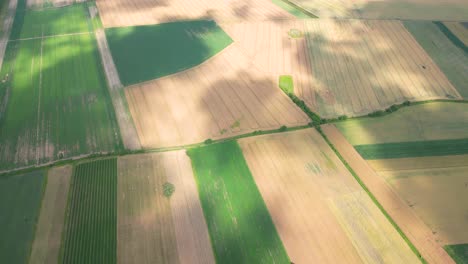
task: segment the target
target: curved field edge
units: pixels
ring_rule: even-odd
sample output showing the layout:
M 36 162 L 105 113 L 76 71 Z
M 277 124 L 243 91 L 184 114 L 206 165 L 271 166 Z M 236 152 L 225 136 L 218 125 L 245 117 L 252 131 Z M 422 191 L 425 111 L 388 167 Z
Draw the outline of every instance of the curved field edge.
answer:
M 217 25 L 215 21 L 201 20 L 189 21 L 167 23 L 155 25 L 105 29 L 106 36 L 108 40 L 109 46 L 122 82 L 126 86 L 143 82 L 176 73 L 193 67 L 200 64 L 221 51 L 232 43 L 232 39 Z
M 270 262 L 289 263 L 289 258 L 284 247 L 261 195 L 257 187 L 244 158 L 240 147 L 235 140 L 188 150 L 187 154 L 191 159 L 200 199 L 207 224 L 216 260 L 220 263 L 265 263 Z

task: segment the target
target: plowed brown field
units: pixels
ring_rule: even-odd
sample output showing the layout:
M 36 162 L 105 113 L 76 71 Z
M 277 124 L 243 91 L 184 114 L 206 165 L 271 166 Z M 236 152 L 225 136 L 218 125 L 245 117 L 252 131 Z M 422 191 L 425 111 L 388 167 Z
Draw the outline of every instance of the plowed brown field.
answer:
M 351 175 L 319 134 L 312 129 L 298 131 L 265 136 L 247 138 L 239 141 L 248 165 L 266 204 L 292 262 L 300 263 L 418 263 L 416 256 L 402 238 Z
M 278 87 L 277 78 L 264 74 L 250 63 L 239 49 L 233 44 L 206 62 L 189 70 L 148 82 L 126 88 L 126 94 L 129 105 L 142 146 L 146 148 L 174 146 L 200 142 L 209 138 L 216 139 L 259 130 L 276 129 L 283 125 L 289 126 L 306 125 L 310 120 Z
M 199 200 L 190 162 L 184 151 L 125 156 L 118 159 L 118 195 L 117 242 L 118 263 L 214 263 L 214 257 L 210 243 L 208 231 Z M 163 186 L 167 181 L 175 186 L 175 191 L 170 198 L 163 195 Z
M 278 20 L 292 18 L 294 17 L 268 0 L 259 0 L 253 1 L 245 0 L 235 1 L 231 0 L 225 1 L 201 0 L 197 1 L 183 0 L 157 1 L 143 0 L 98 0 L 97 4 L 104 27 L 116 27 L 142 25 L 156 24 L 181 20 L 208 19 L 213 19 L 219 22 L 236 21 Z

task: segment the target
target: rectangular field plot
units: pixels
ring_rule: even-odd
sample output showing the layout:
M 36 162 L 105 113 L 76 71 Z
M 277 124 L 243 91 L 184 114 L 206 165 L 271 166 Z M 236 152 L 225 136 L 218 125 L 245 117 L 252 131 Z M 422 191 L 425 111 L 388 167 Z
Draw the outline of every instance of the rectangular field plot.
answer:
M 88 23 L 87 4 L 78 4 L 60 8 L 52 8 L 40 10 L 21 10 L 20 5 L 15 18 L 10 38 L 11 40 L 20 39 L 66 34 L 77 33 L 82 33 L 92 31 L 92 29 Z
M 68 194 L 72 172 L 72 166 L 68 165 L 69 166 L 56 167 L 49 170 L 47 176 L 47 185 L 45 191 L 44 196 L 34 238 L 34 242 L 32 248 L 31 255 L 29 259 L 29 264 L 38 263 L 36 264 L 46 263 L 53 264 L 58 263 L 60 245 L 61 247 L 62 231 L 66 207 L 68 199 Z
M 191 158 L 201 202 L 208 227 L 217 263 L 289 263 L 289 259 L 275 228 L 262 198 L 254 182 L 237 142 L 233 141 L 188 150 L 187 153 Z
M 104 159 L 77 165 L 74 169 L 71 183 L 68 206 L 66 213 L 65 226 L 60 261 L 62 263 L 116 263 L 117 251 L 117 159 Z
M 215 139 L 228 137 L 258 130 L 277 129 L 283 125 L 290 126 L 306 125 L 310 120 L 278 87 L 278 76 L 272 77 L 251 66 L 241 50 L 234 43 L 214 57 L 200 65 L 185 71 L 149 82 L 125 88 L 128 103 L 142 147 L 147 148 L 174 146 L 201 142 L 209 138 Z
M 415 263 L 419 261 L 403 239 L 359 185 L 318 133 L 312 129 L 243 139 L 239 143 L 255 181 L 262 195 L 292 262 L 297 263 L 376 263 L 388 262 L 403 263 Z
M 46 181 L 42 171 L 37 171 L 32 173 L 10 176 L 4 176 L 0 177 L 0 232 L 1 236 L 0 243 L 0 263 L 26 263 L 30 254 L 32 241 L 34 237 L 35 228 L 41 205 L 40 204 L 43 192 L 43 188 Z
M 462 103 L 444 103 L 434 102 L 405 107 L 395 112 L 385 116 L 376 118 L 364 118 L 335 123 L 336 125 L 343 134 L 352 145 L 359 145 L 389 143 L 400 142 L 461 139 L 468 138 L 468 104 Z
M 118 214 L 117 223 L 117 263 L 214 263 L 214 257 L 207 228 L 199 198 L 189 158 L 183 151 L 125 156 L 118 159 L 118 187 L 117 210 Z M 174 186 L 174 192 L 170 195 L 164 192 L 168 185 Z
M 404 25 L 424 49 L 431 57 L 444 73 L 463 98 L 468 98 L 468 73 L 468 54 L 454 44 L 441 30 L 436 23 L 421 21 L 405 21 Z
M 10 42 L 9 53 L 16 53 L 15 59 L 10 60 L 2 69 L 1 76 L 7 81 L 0 86 L 7 91 L 1 100 L 5 103 L 5 108 L 0 117 L 0 168 L 9 168 L 28 165 L 38 164 L 79 155 L 101 152 L 110 152 L 120 147 L 120 140 L 112 106 L 105 83 L 97 52 L 94 36 L 88 34 L 46 38 L 15 42 Z

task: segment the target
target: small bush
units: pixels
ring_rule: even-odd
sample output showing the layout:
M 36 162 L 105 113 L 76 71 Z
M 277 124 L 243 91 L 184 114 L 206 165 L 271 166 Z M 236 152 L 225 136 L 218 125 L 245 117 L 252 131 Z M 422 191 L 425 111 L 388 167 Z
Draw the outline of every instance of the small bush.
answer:
M 342 115 L 338 117 L 338 120 L 345 120 L 349 118 L 345 115 Z
M 175 190 L 175 186 L 171 183 L 167 182 L 163 184 L 163 190 L 164 196 L 169 198 L 173 194 Z
M 211 139 L 206 139 L 204 142 L 204 144 L 209 144 L 213 143 L 213 140 Z
M 287 126 L 284 125 L 280 127 L 279 130 L 279 131 L 283 132 L 287 130 Z

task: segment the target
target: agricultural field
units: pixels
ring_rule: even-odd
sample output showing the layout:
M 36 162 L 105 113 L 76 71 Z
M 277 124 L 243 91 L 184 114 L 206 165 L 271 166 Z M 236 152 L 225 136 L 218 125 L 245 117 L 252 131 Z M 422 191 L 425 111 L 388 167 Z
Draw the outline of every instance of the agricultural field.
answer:
M 199 199 L 190 161 L 184 150 L 180 151 L 150 154 L 132 155 L 118 158 L 117 234 L 117 263 L 215 263 L 207 227 Z M 168 192 L 166 187 L 173 185 L 173 192 Z
M 252 1 L 248 0 L 228 1 L 198 0 L 200 1 L 182 0 L 173 0 L 163 3 L 146 0 L 96 0 L 104 27 L 108 28 L 113 27 L 118 27 L 159 24 L 168 22 L 194 20 L 204 19 L 228 22 L 274 20 L 281 20 L 294 18 L 294 16 L 275 4 L 270 0 L 260 0 Z
M 67 166 L 57 167 L 50 169 L 47 174 L 47 183 L 42 201 L 42 205 L 37 223 L 36 230 L 32 247 L 31 255 L 29 258 L 29 264 L 38 263 L 36 264 L 45 263 L 54 264 L 58 262 L 59 252 L 61 244 L 63 224 L 64 222 L 65 211 L 68 199 L 68 194 L 72 172 L 72 166 L 68 165 Z
M 201 202 L 208 227 L 215 256 L 217 263 L 289 263 L 289 258 L 280 239 L 263 200 L 256 186 L 239 146 L 235 140 L 187 150 L 187 153 L 191 159 Z
M 289 2 L 284 0 L 271 0 L 271 2 L 272 2 L 279 7 L 280 7 L 295 17 L 301 19 L 313 18 L 317 18 L 316 16 L 310 13 L 306 12 L 303 11 L 293 5 Z
M 337 0 L 289 0 L 293 3 L 305 9 L 321 18 L 349 18 L 372 19 L 399 19 L 408 20 L 412 19 L 417 20 L 457 20 L 466 21 L 468 18 L 468 7 L 465 1 L 461 0 L 450 0 L 446 1 L 430 0 L 359 0 L 355 1 Z
M 74 167 L 71 183 L 66 213 L 63 240 L 60 258 L 60 263 L 116 263 L 117 251 L 117 159 L 113 158 L 94 161 L 80 164 Z
M 444 24 L 460 41 L 464 43 L 465 46 L 468 46 L 468 22 L 444 22 Z
M 455 261 L 459 264 L 468 263 L 468 244 L 461 244 L 457 245 L 451 245 L 446 247 L 446 249 Z
M 41 205 L 41 201 L 46 180 L 42 171 L 37 171 L 24 174 L 9 176 L 0 176 L 0 231 L 1 235 L 0 244 L 0 262 L 5 263 L 26 263 L 30 254 L 32 241 L 34 237 L 36 223 L 39 213 Z
M 27 7 L 33 9 L 38 9 L 56 7 L 60 7 L 74 4 L 75 3 L 79 3 L 87 1 L 88 0 L 26 0 L 27 2 Z
M 112 55 L 118 71 L 121 80 L 124 85 L 130 85 L 158 78 L 185 70 L 195 66 L 215 55 L 229 45 L 232 41 L 214 21 L 202 20 L 198 21 L 176 22 L 150 26 L 144 26 L 106 29 L 106 35 Z
M 218 139 L 260 130 L 276 129 L 282 126 L 296 126 L 308 124 L 309 119 L 278 87 L 278 77 L 264 74 L 257 69 L 250 66 L 249 62 L 237 45 L 233 44 L 216 56 L 197 67 L 166 77 L 149 82 L 128 87 L 124 90 L 142 147 L 147 148 L 175 146 L 201 142 L 209 138 Z
M 234 24 L 226 23 L 221 25 L 248 58 L 259 70 L 276 77 L 287 74 L 293 77 L 296 95 L 305 101 L 310 108 L 325 118 L 331 118 L 343 115 L 356 116 L 367 114 L 407 100 L 416 101 L 435 99 L 460 99 L 460 95 L 437 66 L 399 21 L 326 20 L 309 19 L 296 21 L 241 23 Z
M 468 75 L 465 73 L 468 72 L 468 53 L 456 45 L 456 40 L 450 38 L 445 34 L 450 33 L 441 29 L 442 22 L 438 25 L 439 22 L 411 21 L 405 21 L 404 24 L 408 30 L 441 69 L 453 85 L 464 98 L 468 98 Z
M 241 139 L 239 143 L 255 181 L 265 201 L 280 236 L 293 263 L 379 263 L 383 262 L 394 263 L 417 263 L 418 259 L 407 244 L 355 180 L 314 128 L 300 131 Z
M 1 106 L 0 111 L 0 168 L 7 169 L 16 167 L 41 164 L 59 159 L 86 154 L 113 151 L 121 147 L 119 133 L 100 62 L 94 34 L 78 34 L 9 42 L 6 56 L 0 75 L 3 81 L 0 85 Z

